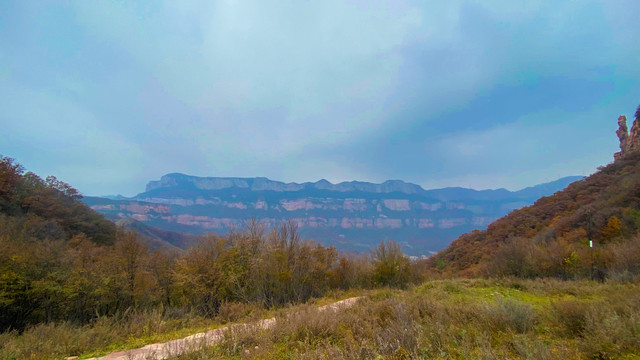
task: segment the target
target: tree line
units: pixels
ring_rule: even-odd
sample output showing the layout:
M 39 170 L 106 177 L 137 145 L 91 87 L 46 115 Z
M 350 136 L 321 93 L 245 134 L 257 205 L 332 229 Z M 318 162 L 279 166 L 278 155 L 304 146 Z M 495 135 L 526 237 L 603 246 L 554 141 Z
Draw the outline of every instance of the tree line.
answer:
M 118 228 L 82 203 L 80 194 L 71 186 L 51 176 L 43 180 L 33 173 L 28 173 L 12 159 L 0 156 L 0 330 L 17 329 L 44 322 L 70 321 L 82 324 L 102 316 L 111 316 L 134 310 L 158 309 L 194 311 L 206 316 L 215 316 L 223 302 L 246 302 L 257 303 L 267 308 L 301 302 L 326 294 L 328 290 L 385 286 L 404 287 L 415 278 L 414 269 L 398 244 L 390 240 L 382 243 L 368 255 L 339 254 L 335 247 L 326 247 L 314 241 L 301 239 L 296 223 L 291 220 L 270 229 L 255 221 L 248 222 L 245 228 L 220 236 L 211 234 L 203 235 L 195 246 L 183 252 L 150 251 L 134 232 Z

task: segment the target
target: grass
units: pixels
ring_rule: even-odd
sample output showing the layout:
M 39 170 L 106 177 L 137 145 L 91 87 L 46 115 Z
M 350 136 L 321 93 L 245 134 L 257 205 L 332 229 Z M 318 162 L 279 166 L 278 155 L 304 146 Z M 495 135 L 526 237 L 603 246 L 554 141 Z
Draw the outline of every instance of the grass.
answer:
M 267 330 L 251 328 L 234 328 L 219 345 L 181 356 L 176 360 L 201 360 L 214 358 L 247 359 L 562 359 L 640 359 L 640 283 L 632 283 L 576 281 L 503 279 L 499 280 L 467 279 L 430 281 L 407 290 L 381 289 L 366 291 L 335 292 L 305 304 L 267 311 L 245 304 L 225 304 L 216 318 L 206 319 L 189 313 L 153 312 L 101 319 L 88 326 L 76 327 L 67 323 L 35 326 L 22 334 L 8 333 L 0 334 L 0 359 L 57 359 L 79 354 L 84 358 L 182 337 L 230 323 L 237 323 L 275 316 L 278 320 L 275 326 Z M 319 312 L 316 308 L 350 296 L 364 296 L 356 306 L 333 313 Z
M 10 332 L 0 334 L 0 359 L 16 360 L 21 359 L 63 359 L 69 356 L 77 356 L 81 359 L 102 356 L 112 352 L 138 348 L 149 344 L 169 341 L 235 323 L 250 322 L 275 316 L 309 306 L 322 306 L 354 295 L 357 291 L 332 291 L 326 297 L 311 300 L 307 305 L 288 306 L 280 309 L 264 309 L 255 304 L 231 303 L 223 303 L 216 317 L 210 318 L 179 309 L 160 309 L 144 312 L 131 312 L 115 317 L 101 317 L 89 325 L 78 326 L 68 322 L 52 324 L 40 324 L 27 329 L 21 334 Z
M 296 313 L 279 313 L 277 325 L 269 330 L 243 329 L 231 334 L 219 345 L 176 358 L 182 360 L 195 360 L 215 358 L 248 359 L 554 359 L 640 359 L 640 285 L 632 283 L 598 283 L 586 281 L 526 280 L 512 279 L 502 280 L 460 279 L 427 282 L 406 291 L 394 290 L 381 290 L 371 293 L 354 307 L 342 310 L 330 316 L 311 307 L 298 307 Z
M 152 343 L 165 341 L 186 336 L 220 326 L 220 321 L 216 319 L 208 319 L 192 314 L 184 314 L 179 318 L 172 318 L 157 311 L 133 314 L 117 318 L 101 318 L 89 325 L 77 326 L 67 322 L 55 324 L 41 324 L 30 328 L 20 335 L 14 332 L 0 335 L 0 359 L 59 359 L 69 356 L 78 356 L 82 359 L 91 357 L 104 355 L 111 352 L 139 347 Z

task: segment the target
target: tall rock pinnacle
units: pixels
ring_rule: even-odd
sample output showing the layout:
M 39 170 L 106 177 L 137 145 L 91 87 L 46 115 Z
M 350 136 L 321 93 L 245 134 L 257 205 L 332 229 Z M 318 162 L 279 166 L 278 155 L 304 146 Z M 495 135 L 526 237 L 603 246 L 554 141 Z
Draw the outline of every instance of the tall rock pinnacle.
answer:
M 618 124 L 619 128 L 616 132 L 620 142 L 620 147 L 621 151 L 614 154 L 614 159 L 616 160 L 620 158 L 626 151 L 628 140 L 628 136 L 629 138 L 628 132 L 626 116 L 622 115 L 618 119 Z
M 640 150 L 640 105 L 635 114 L 635 118 L 630 133 L 628 130 L 626 120 L 626 116 L 622 115 L 618 117 L 618 125 L 619 127 L 616 133 L 620 141 L 620 147 L 621 151 L 614 154 L 614 159 L 617 160 L 625 155 L 626 153 L 638 151 Z

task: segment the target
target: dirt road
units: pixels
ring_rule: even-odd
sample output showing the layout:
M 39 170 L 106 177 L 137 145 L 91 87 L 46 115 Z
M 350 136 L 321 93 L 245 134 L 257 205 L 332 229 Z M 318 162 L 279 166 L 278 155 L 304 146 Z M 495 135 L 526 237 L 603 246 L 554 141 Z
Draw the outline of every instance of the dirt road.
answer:
M 233 325 L 201 333 L 197 333 L 181 339 L 173 340 L 167 342 L 147 345 L 141 348 L 112 353 L 103 357 L 87 359 L 90 360 L 152 360 L 166 359 L 190 352 L 199 350 L 205 347 L 214 345 L 222 341 L 226 332 L 235 327 L 255 327 L 263 329 L 268 329 L 273 327 L 276 323 L 276 318 L 269 318 L 254 323 L 240 324 Z M 324 306 L 318 308 L 319 311 L 336 311 L 340 309 L 349 307 L 356 303 L 360 297 L 353 297 Z

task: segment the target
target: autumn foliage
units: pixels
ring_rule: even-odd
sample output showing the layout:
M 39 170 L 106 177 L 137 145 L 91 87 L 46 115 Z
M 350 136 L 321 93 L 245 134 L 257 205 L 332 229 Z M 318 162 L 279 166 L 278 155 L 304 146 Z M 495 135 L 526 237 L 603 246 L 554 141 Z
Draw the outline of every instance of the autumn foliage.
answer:
M 203 316 L 217 316 L 224 304 L 235 302 L 256 304 L 267 309 L 324 295 L 328 290 L 381 285 L 403 287 L 409 280 L 409 262 L 395 242 L 383 243 L 374 255 L 339 255 L 335 247 L 326 247 L 313 241 L 301 239 L 295 222 L 289 221 L 269 230 L 255 221 L 249 222 L 245 228 L 220 236 L 210 234 L 202 236 L 196 246 L 184 252 L 150 251 L 134 231 L 119 229 L 78 200 L 82 197 L 75 189 L 53 177 L 42 179 L 32 173 L 27 173 L 11 159 L 0 156 L 0 330 L 24 328 L 34 324 L 68 321 L 82 325 L 102 317 L 153 309 L 176 312 L 195 312 Z
M 607 276 L 623 277 L 637 274 L 640 255 L 637 251 L 626 252 L 640 245 L 640 152 L 630 153 L 613 163 L 601 168 L 594 174 L 583 180 L 573 183 L 563 190 L 551 196 L 539 199 L 534 205 L 517 210 L 494 222 L 484 231 L 475 231 L 461 236 L 447 248 L 429 260 L 429 265 L 434 272 L 466 275 L 542 277 L 549 276 L 563 278 L 573 278 L 577 277 L 601 279 Z

